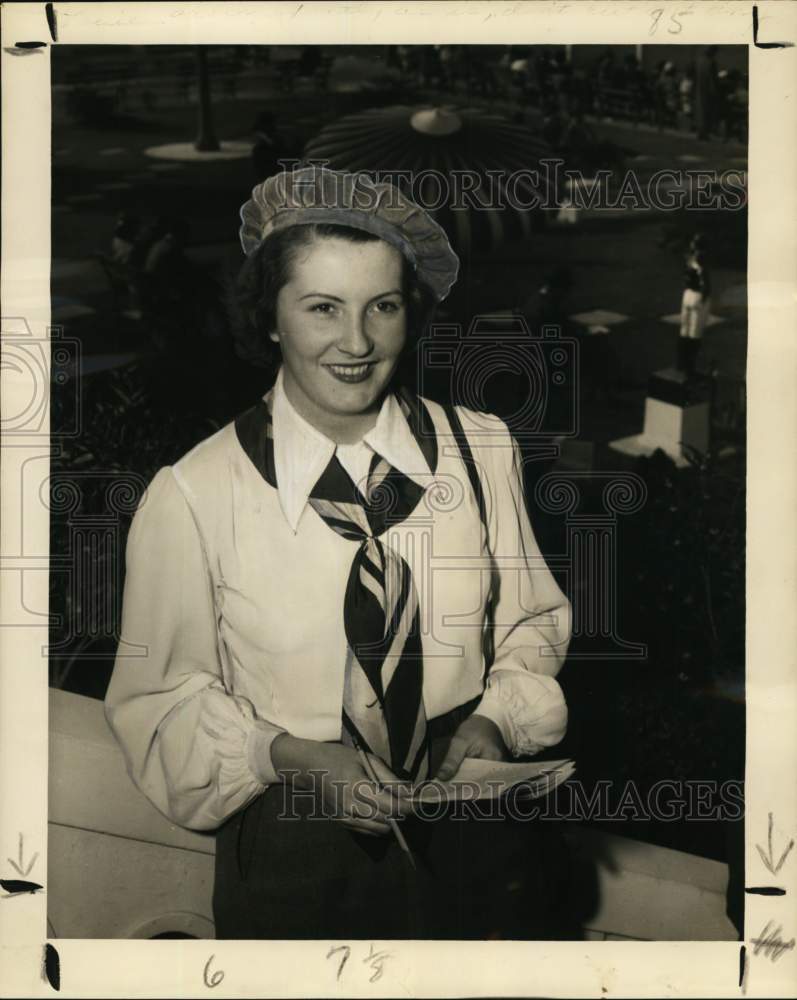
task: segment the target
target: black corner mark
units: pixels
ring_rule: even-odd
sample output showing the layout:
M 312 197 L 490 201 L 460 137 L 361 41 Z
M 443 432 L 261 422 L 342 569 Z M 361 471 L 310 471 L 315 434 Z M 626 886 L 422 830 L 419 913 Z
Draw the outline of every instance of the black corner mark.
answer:
M 33 49 L 27 48 L 22 48 L 15 46 L 4 46 L 3 51 L 12 56 L 19 57 L 28 57 L 28 56 L 41 53 L 42 49 L 38 48 Z
M 47 43 L 40 41 L 24 41 L 20 42 L 16 42 L 13 47 L 19 49 L 36 49 L 46 47 Z
M 52 988 L 57 991 L 60 991 L 61 972 L 60 971 L 60 958 L 59 954 L 54 946 L 48 942 L 45 944 L 43 969 L 44 975 Z
M 52 41 L 57 43 L 57 26 L 56 17 L 53 5 L 53 3 L 49 2 L 45 4 L 45 9 L 48 26 Z
M 765 49 L 773 49 L 793 47 L 795 43 L 788 41 L 762 42 L 758 42 L 758 30 L 759 24 L 758 13 L 758 9 L 757 5 L 753 5 L 752 11 L 753 29 L 753 43 L 756 48 Z
M 746 946 L 742 945 L 740 949 L 739 958 L 738 987 L 743 988 L 745 985 L 747 967 Z
M 28 881 L 15 879 L 0 879 L 0 887 L 10 895 L 15 895 L 23 893 L 34 893 L 43 888 L 40 884 Z
M 786 894 L 786 890 L 782 888 L 773 886 L 754 886 L 752 887 L 746 887 L 745 892 L 749 894 L 754 894 L 768 896 L 782 896 Z

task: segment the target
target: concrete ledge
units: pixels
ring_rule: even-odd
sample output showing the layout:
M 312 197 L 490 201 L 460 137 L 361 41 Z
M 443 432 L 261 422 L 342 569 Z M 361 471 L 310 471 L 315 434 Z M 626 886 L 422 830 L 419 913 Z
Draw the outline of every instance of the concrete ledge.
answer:
M 160 814 L 132 784 L 118 748 L 105 722 L 101 701 L 52 689 L 50 693 L 50 774 L 48 915 L 57 936 L 86 938 L 151 936 L 141 928 L 166 928 L 203 937 L 209 932 L 215 837 L 180 829 Z M 582 869 L 594 886 L 595 910 L 584 918 L 584 937 L 589 940 L 689 941 L 737 940 L 737 932 L 725 914 L 726 864 L 573 824 L 567 828 L 574 864 Z
M 205 854 L 90 831 L 54 825 L 50 822 L 48 841 L 48 918 L 54 935 L 61 938 L 142 938 L 170 932 L 205 938 L 214 936 L 213 919 L 211 906 L 214 870 L 213 858 Z
M 215 854 L 215 839 L 213 835 L 190 831 L 175 825 L 160 813 L 133 784 L 127 772 L 122 754 L 106 723 L 102 701 L 51 688 L 50 695 L 49 785 L 49 823 L 207 854 Z
M 593 864 L 597 883 L 597 911 L 586 920 L 584 933 L 592 940 L 623 938 L 653 941 L 683 941 L 738 940 L 738 934 L 725 912 L 728 875 L 727 865 L 713 860 L 584 827 L 568 828 L 568 837 L 577 857 Z

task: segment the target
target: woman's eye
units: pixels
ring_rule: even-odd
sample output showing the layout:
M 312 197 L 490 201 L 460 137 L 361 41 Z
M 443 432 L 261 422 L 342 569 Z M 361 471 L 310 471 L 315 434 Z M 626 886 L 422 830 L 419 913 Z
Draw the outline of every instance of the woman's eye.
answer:
M 310 308 L 310 311 L 313 312 L 326 315 L 332 312 L 334 308 L 333 303 L 325 302 L 314 303 Z
M 393 313 L 398 312 L 401 308 L 401 304 L 397 302 L 388 300 L 384 300 L 377 303 L 375 307 L 378 312 L 387 313 Z

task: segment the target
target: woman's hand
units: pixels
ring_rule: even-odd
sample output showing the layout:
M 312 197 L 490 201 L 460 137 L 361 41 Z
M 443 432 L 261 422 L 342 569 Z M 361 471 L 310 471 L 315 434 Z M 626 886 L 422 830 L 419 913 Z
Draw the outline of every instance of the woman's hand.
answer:
M 376 786 L 366 771 L 356 750 L 343 744 L 300 739 L 284 733 L 276 737 L 271 746 L 272 761 L 277 772 L 285 772 L 298 787 L 313 790 L 316 794 L 324 816 L 339 819 L 341 823 L 356 832 L 382 836 L 390 832 L 388 817 L 397 819 L 412 812 L 411 790 L 407 784 L 401 782 L 377 756 L 368 755 L 380 784 Z
M 506 760 L 509 754 L 498 727 L 493 721 L 483 716 L 471 715 L 460 724 L 453 737 L 443 760 L 434 778 L 439 781 L 447 781 L 456 773 L 465 757 L 472 757 L 495 761 Z

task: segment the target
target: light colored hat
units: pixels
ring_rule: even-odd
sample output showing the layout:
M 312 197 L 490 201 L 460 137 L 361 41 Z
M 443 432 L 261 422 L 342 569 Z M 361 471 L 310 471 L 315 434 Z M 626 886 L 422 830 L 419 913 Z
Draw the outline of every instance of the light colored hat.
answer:
M 443 230 L 426 212 L 390 183 L 375 180 L 366 173 L 351 174 L 318 166 L 307 166 L 288 172 L 284 171 L 267 179 L 253 189 L 251 198 L 240 209 L 242 224 L 239 232 L 244 254 L 251 255 L 269 236 L 292 226 L 316 223 L 333 223 L 366 231 L 397 247 L 413 265 L 419 278 L 440 301 L 446 297 L 457 277 L 459 262 Z

